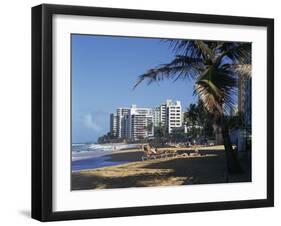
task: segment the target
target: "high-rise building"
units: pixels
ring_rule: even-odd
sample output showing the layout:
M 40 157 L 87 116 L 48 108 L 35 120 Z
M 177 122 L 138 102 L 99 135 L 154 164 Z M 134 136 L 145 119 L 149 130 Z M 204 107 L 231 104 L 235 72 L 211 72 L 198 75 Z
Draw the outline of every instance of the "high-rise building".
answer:
M 110 113 L 110 134 L 115 137 L 117 137 L 117 127 L 118 129 L 117 124 L 117 115 L 112 113 L 111 115 Z
M 153 109 L 153 123 L 154 127 L 159 127 L 161 124 L 161 108 L 159 107 L 157 107 Z
M 166 122 L 168 133 L 172 133 L 174 129 L 181 127 L 182 127 L 182 109 L 180 101 L 175 101 L 177 102 L 173 103 L 172 100 L 167 100 L 166 103 L 166 118 L 167 116 Z
M 177 128 L 182 127 L 183 117 L 182 109 L 180 101 L 176 101 L 174 104 L 172 100 L 166 100 L 166 103 L 160 105 L 160 124 L 161 126 L 165 126 L 168 133 L 172 133 L 173 131 L 173 129 Z
M 117 111 L 117 134 L 118 138 L 126 138 L 126 133 L 125 122 L 130 110 L 130 108 L 118 108 Z
M 151 137 L 154 135 L 153 116 L 153 110 L 150 108 L 137 108 L 134 104 L 130 110 L 130 112 L 128 118 L 127 128 L 128 134 L 128 138 L 135 141 L 138 140 L 145 138 Z
M 180 101 L 173 102 L 172 100 L 167 100 L 166 103 L 160 105 L 160 106 L 153 109 L 151 108 L 138 108 L 135 104 L 130 108 L 117 108 L 116 114 L 110 114 L 110 133 L 116 137 L 130 140 L 134 141 L 154 136 L 154 127 L 164 126 L 169 134 L 174 132 L 172 131 L 181 128 L 183 123 L 182 115 L 182 109 Z
M 150 108 L 138 108 L 134 105 L 133 104 L 131 108 L 118 108 L 117 111 L 116 119 L 117 123 L 117 134 L 119 138 L 122 138 L 135 141 L 141 139 L 153 136 L 154 135 L 153 118 L 153 110 Z
M 161 104 L 160 107 L 160 120 L 161 126 L 166 126 L 167 120 L 167 105 L 165 104 Z

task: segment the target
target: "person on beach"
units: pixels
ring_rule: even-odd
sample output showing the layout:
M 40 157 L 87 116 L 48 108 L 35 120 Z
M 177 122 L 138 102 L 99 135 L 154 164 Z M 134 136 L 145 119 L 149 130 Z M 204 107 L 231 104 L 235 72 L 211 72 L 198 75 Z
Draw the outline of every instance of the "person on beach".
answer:
M 156 150 L 151 148 L 149 144 L 145 145 L 143 145 L 143 150 L 147 153 L 145 154 L 149 157 L 157 155 L 157 151 Z

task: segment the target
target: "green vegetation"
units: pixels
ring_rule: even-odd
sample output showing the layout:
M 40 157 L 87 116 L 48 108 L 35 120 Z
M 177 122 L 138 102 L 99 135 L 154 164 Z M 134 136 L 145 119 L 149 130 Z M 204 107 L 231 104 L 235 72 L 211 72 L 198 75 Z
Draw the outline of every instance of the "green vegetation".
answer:
M 197 104 L 190 104 L 187 110 L 184 114 L 184 124 L 187 126 L 188 130 L 187 132 L 188 136 L 194 139 L 199 138 L 204 138 L 204 140 L 213 139 L 214 139 L 214 131 L 212 121 L 212 116 L 204 107 L 202 101 L 199 100 Z

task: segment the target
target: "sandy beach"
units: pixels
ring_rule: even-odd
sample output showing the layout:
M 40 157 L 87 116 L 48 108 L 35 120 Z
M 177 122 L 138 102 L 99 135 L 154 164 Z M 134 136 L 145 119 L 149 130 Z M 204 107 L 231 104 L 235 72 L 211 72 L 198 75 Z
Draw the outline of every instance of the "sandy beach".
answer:
M 172 152 L 177 150 L 177 155 L 174 157 L 160 158 L 142 161 L 143 151 L 137 149 L 117 151 L 106 156 L 113 162 L 127 162 L 127 163 L 95 169 L 72 172 L 72 190 L 95 189 L 125 188 L 132 187 L 142 187 L 155 186 L 176 185 L 199 184 L 226 183 L 226 168 L 224 150 L 222 146 L 214 146 L 216 147 L 200 148 L 199 154 L 194 153 L 191 149 L 185 148 L 167 148 Z M 229 182 L 248 182 L 251 180 L 250 173 L 250 169 L 244 168 L 245 174 L 231 175 L 229 178 Z

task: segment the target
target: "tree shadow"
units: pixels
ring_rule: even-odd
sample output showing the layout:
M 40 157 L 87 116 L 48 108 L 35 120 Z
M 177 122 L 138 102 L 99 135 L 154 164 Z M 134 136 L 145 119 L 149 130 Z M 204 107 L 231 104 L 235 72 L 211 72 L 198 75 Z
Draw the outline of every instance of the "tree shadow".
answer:
M 109 156 L 110 158 L 109 162 L 110 161 L 115 162 L 127 161 L 125 162 L 141 161 L 141 157 L 142 157 L 144 153 L 141 151 L 135 151 L 133 152 L 122 152 L 114 153 Z
M 72 179 L 72 190 L 96 189 L 117 188 L 140 187 L 145 187 L 150 185 L 150 183 L 152 187 L 155 181 L 156 185 L 158 181 L 163 180 L 173 176 L 173 173 L 157 174 L 146 173 L 142 173 L 138 175 L 125 176 L 115 177 L 108 177 L 97 175 L 85 175 L 73 176 Z

